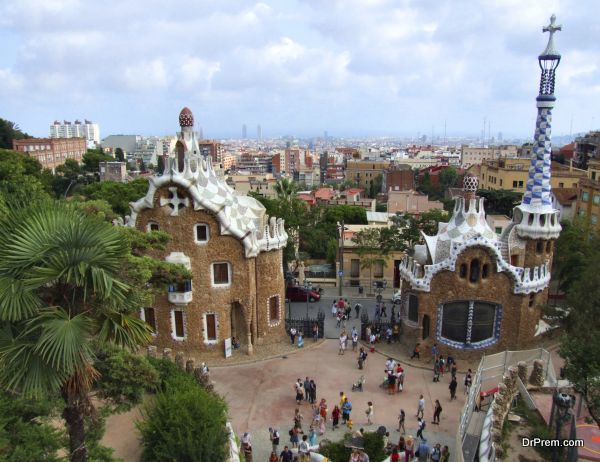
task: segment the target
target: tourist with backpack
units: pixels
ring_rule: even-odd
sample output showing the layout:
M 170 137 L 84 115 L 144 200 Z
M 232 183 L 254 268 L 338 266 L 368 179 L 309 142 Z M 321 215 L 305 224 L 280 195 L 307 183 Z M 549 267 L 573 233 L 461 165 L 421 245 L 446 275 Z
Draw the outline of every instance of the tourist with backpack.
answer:
M 426 427 L 426 423 L 423 418 L 418 418 L 418 423 L 417 432 L 416 436 L 424 441 L 426 441 L 426 439 L 423 435 L 423 431 L 424 431 Z
M 364 364 L 367 358 L 367 354 L 363 347 L 361 347 L 359 351 L 358 362 L 358 368 L 362 370 L 364 368 Z

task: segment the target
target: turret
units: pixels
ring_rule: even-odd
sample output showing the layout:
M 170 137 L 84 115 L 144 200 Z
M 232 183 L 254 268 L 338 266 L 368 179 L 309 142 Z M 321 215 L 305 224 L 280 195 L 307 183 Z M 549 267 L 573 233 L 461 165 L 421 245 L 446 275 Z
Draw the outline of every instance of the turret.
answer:
M 555 81 L 555 72 L 560 62 L 561 56 L 555 49 L 553 36 L 555 32 L 561 30 L 561 26 L 555 24 L 556 17 L 552 15 L 549 25 L 543 28 L 543 32 L 549 32 L 549 39 L 546 48 L 538 58 L 541 73 L 539 89 L 539 93 L 536 99 L 538 110 L 531 163 L 525 192 L 521 204 L 514 209 L 513 220 L 516 224 L 516 232 L 521 238 L 538 239 L 556 239 L 561 231 L 558 215 L 558 211 L 553 208 L 551 198 L 551 112 L 556 99 L 554 95 Z

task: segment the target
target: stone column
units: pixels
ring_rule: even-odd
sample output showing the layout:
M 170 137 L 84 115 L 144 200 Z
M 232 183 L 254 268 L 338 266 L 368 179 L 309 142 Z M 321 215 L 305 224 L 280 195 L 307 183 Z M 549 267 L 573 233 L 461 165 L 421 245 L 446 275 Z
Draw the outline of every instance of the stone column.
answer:
M 152 345 L 151 345 L 147 347 L 147 356 L 150 358 L 156 358 L 157 356 L 157 347 Z
M 172 359 L 172 350 L 169 348 L 164 348 L 163 351 L 163 359 L 165 359 L 171 361 Z
M 175 356 L 175 362 L 180 369 L 184 369 L 185 365 L 184 353 L 182 351 L 178 351 Z

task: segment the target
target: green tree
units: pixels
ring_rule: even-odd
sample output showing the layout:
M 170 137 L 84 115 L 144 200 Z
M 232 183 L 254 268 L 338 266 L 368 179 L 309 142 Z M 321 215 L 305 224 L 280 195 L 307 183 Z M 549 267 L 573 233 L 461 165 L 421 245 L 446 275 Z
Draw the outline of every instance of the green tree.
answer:
M 50 186 L 45 182 L 40 163 L 34 159 L 19 153 L 12 151 L 0 149 L 0 216 L 7 211 L 9 207 L 38 202 L 49 198 L 47 191 Z
M 141 460 L 145 462 L 162 462 L 167 460 L 197 462 L 226 460 L 228 452 L 228 434 L 226 428 L 226 418 L 227 406 L 222 398 L 198 385 L 191 376 L 181 371 L 173 371 L 171 375 L 153 401 L 148 403 L 144 408 L 141 421 L 137 425 L 142 437 L 143 450 Z
M 63 448 L 64 432 L 52 426 L 52 418 L 58 403 L 50 395 L 35 399 L 21 397 L 2 390 L 0 394 L 0 459 L 6 462 L 14 462 L 37 461 L 57 462 L 65 460 L 58 456 L 58 451 Z
M 298 190 L 298 184 L 292 181 L 287 178 L 282 178 L 274 185 L 274 189 L 276 193 L 279 200 L 285 203 L 291 203 L 296 196 Z
M 499 189 L 501 190 L 478 190 L 477 192 L 478 196 L 485 198 L 485 208 L 487 214 L 498 214 L 512 217 L 514 207 L 520 203 L 522 194 L 514 191 Z
M 122 148 L 119 147 L 115 149 L 115 159 L 120 162 L 124 162 L 125 161 L 125 157 L 124 152 Z
M 382 192 L 383 179 L 383 175 L 381 174 L 377 174 L 377 176 L 370 182 L 369 187 L 368 194 L 370 198 L 376 198 L 378 193 Z
M 83 165 L 83 170 L 87 172 L 94 173 L 99 172 L 99 163 L 103 161 L 114 161 L 113 157 L 103 152 L 103 150 L 99 148 L 99 149 L 90 150 L 89 148 L 85 154 L 84 154 L 82 159 Z
M 13 122 L 0 118 L 0 149 L 13 149 L 13 140 L 25 139 L 26 138 L 32 138 L 26 133 L 22 132 L 17 124 Z
M 453 167 L 447 167 L 440 171 L 439 177 L 440 185 L 440 191 L 442 198 L 448 190 L 448 188 L 455 186 L 458 179 L 458 175 L 457 170 Z
M 382 237 L 381 228 L 365 228 L 357 233 L 352 237 L 352 241 L 356 245 L 355 250 L 360 259 L 361 269 L 369 269 L 369 287 L 372 287 L 373 267 L 380 261 L 385 267 L 388 256 L 388 246 L 382 246 Z
M 129 214 L 129 203 L 136 201 L 146 194 L 148 187 L 148 183 L 146 178 L 139 178 L 126 183 L 110 181 L 92 183 L 82 188 L 83 195 L 91 199 L 98 200 L 103 200 L 109 203 L 116 214 L 123 216 Z
M 103 221 L 82 214 L 66 204 L 46 203 L 22 209 L 12 209 L 0 222 L 0 386 L 30 397 L 59 393 L 63 401 L 63 415 L 69 437 L 69 453 L 71 462 L 87 461 L 85 418 L 93 407 L 89 394 L 100 375 L 94 366 L 93 343 L 133 349 L 149 340 L 149 327 L 135 316 L 135 289 L 121 280 L 128 249 L 118 230 Z

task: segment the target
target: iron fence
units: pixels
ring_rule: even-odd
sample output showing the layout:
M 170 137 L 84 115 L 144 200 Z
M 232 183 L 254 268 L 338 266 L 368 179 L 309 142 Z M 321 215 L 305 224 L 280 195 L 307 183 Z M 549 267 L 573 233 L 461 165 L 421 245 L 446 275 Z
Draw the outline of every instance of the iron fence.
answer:
M 363 313 L 361 317 L 361 325 L 360 336 L 361 340 L 369 342 L 369 339 L 366 334 L 367 327 L 371 327 L 371 332 L 379 335 L 380 341 L 387 341 L 386 336 L 387 329 L 391 329 L 394 333 L 394 326 L 398 325 L 398 333 L 397 338 L 392 337 L 392 341 L 398 341 L 401 334 L 401 321 L 395 317 L 387 318 L 385 320 L 379 319 L 370 319 L 367 313 Z
M 286 332 L 289 333 L 291 328 L 295 328 L 298 333 L 302 333 L 305 339 L 313 337 L 313 328 L 315 324 L 317 324 L 318 330 L 318 338 L 325 338 L 325 314 L 319 309 L 316 317 L 292 318 L 287 318 L 285 322 L 286 324 Z

